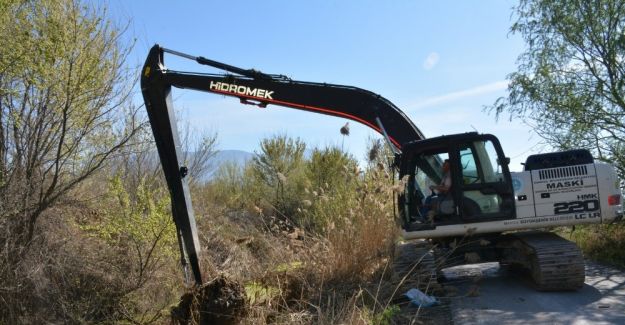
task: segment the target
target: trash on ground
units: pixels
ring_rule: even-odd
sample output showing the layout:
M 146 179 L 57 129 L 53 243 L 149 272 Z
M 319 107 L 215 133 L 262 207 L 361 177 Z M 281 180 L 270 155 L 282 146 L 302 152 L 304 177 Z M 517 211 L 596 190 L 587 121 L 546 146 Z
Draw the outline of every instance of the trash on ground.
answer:
M 434 297 L 430 296 L 415 288 L 412 288 L 404 294 L 410 301 L 414 306 L 427 307 L 438 305 L 439 301 Z

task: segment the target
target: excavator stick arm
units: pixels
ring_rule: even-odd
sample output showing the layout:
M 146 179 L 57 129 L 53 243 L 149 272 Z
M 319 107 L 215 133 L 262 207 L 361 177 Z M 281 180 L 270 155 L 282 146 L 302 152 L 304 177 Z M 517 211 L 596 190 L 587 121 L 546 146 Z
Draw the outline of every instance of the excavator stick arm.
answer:
M 162 55 L 158 48 L 153 48 L 144 65 L 141 77 L 141 87 L 147 112 L 161 163 L 169 190 L 172 203 L 172 212 L 177 231 L 178 240 L 181 251 L 181 258 L 185 271 L 186 280 L 190 283 L 190 277 L 188 273 L 188 267 L 190 266 L 194 282 L 200 286 L 202 282 L 199 260 L 200 245 L 189 191 L 187 178 L 188 170 L 181 159 L 182 155 L 180 142 L 178 134 L 171 95 L 171 86 L 163 79 L 163 75 L 159 72 Z

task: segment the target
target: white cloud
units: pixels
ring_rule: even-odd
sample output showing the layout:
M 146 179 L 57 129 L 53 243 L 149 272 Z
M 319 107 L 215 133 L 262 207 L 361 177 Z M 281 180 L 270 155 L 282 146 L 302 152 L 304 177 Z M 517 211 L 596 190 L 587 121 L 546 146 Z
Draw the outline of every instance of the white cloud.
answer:
M 431 70 L 439 61 L 440 57 L 438 53 L 436 52 L 431 52 L 427 57 L 424 62 L 423 64 L 423 68 L 426 70 Z
M 499 81 L 479 86 L 467 89 L 449 93 L 443 95 L 426 98 L 415 103 L 407 106 L 411 109 L 414 109 L 432 106 L 439 104 L 451 102 L 461 99 L 490 93 L 506 89 L 508 85 L 508 81 Z

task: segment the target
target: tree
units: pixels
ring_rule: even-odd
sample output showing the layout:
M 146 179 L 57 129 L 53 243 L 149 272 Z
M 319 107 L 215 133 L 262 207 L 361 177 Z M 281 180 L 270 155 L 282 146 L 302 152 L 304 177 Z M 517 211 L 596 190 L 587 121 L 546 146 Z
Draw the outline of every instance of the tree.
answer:
M 132 105 L 130 96 L 136 77 L 134 70 L 126 67 L 125 60 L 130 49 L 122 38 L 124 29 L 107 20 L 105 11 L 87 6 L 77 0 L 5 1 L 0 2 L 0 106 L 0 228 L 13 235 L 21 247 L 27 247 L 34 235 L 37 220 L 62 197 L 105 165 L 106 160 L 124 146 L 140 128 L 136 114 L 138 108 Z M 0 235 L 0 241 L 8 240 Z
M 621 177 L 625 177 L 625 146 L 622 140 L 625 136 L 625 0 L 601 0 L 595 1 L 573 0 L 521 0 L 515 11 L 517 19 L 511 28 L 511 33 L 520 33 L 527 44 L 527 50 L 518 58 L 518 71 L 509 75 L 508 96 L 499 98 L 492 107 L 498 115 L 504 112 L 510 113 L 510 118 L 521 118 L 533 126 L 534 130 L 550 144 L 559 149 L 584 148 L 590 149 L 598 159 L 615 165 Z

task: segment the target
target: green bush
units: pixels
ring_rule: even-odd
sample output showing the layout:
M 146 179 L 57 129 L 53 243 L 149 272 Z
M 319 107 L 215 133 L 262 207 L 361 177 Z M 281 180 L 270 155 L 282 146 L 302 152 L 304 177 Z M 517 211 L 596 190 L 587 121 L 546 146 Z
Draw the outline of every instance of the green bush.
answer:
M 304 171 L 304 152 L 307 145 L 299 139 L 293 139 L 283 135 L 279 135 L 262 140 L 260 144 L 261 149 L 251 161 L 249 176 L 252 178 L 245 181 L 256 188 L 249 192 L 250 198 L 262 205 L 266 205 L 280 215 L 290 219 L 295 213 L 300 204 L 300 199 L 306 185 L 306 179 Z
M 358 177 L 358 165 L 355 159 L 337 147 L 327 147 L 322 149 L 315 148 L 312 152 L 311 157 L 306 163 L 306 175 L 310 186 L 306 188 L 301 203 L 302 207 L 299 212 L 301 222 L 308 229 L 321 232 L 332 222 L 336 221 L 337 217 L 346 215 L 353 199 Z
M 176 274 L 179 257 L 175 226 L 171 216 L 171 210 L 169 194 L 163 186 L 149 186 L 156 181 L 148 177 L 141 178 L 136 188 L 129 187 L 120 176 L 116 175 L 109 180 L 108 190 L 99 203 L 99 215 L 97 219 L 83 221 L 78 227 L 85 233 L 89 235 L 109 251 L 108 261 L 115 269 L 106 276 L 114 280 L 119 288 L 111 290 L 110 294 L 119 296 L 120 303 L 105 313 L 118 313 L 117 322 L 142 323 L 145 319 L 159 318 L 167 307 L 176 300 L 176 291 L 182 279 L 181 274 L 172 277 L 172 272 Z
M 137 188 L 131 190 L 125 187 L 123 181 L 118 175 L 111 179 L 106 202 L 102 209 L 104 213 L 103 218 L 98 223 L 82 225 L 81 229 L 107 241 L 111 245 L 124 245 L 132 243 L 134 247 L 133 253 L 137 253 L 140 263 L 150 263 L 147 259 L 151 257 L 155 258 L 166 257 L 173 258 L 177 256 L 176 231 L 171 215 L 170 199 L 168 193 L 161 187 L 151 188 L 147 184 L 146 178 L 142 178 Z
M 357 167 L 358 162 L 351 156 L 337 147 L 326 147 L 322 149 L 314 148 L 310 158 L 307 162 L 307 176 L 313 189 L 317 188 L 330 188 L 334 189 L 346 186 L 349 186 L 349 177 L 345 171 L 352 170 Z

